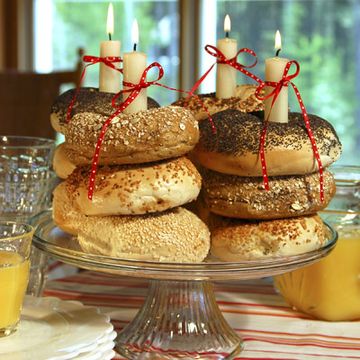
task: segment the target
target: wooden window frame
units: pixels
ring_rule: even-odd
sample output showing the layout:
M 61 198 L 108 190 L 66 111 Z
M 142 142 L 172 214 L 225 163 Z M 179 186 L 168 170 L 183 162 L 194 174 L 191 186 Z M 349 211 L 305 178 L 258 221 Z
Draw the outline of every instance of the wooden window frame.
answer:
M 27 71 L 25 70 L 32 70 L 33 60 L 33 33 L 32 29 L 33 21 L 33 0 L 0 0 L 0 69 L 10 70 L 11 69 Z
M 200 40 L 200 12 L 201 0 L 179 0 L 180 27 L 179 52 L 180 61 L 179 76 L 179 84 L 181 89 L 191 89 L 196 80 L 199 76 L 199 61 L 200 51 L 199 46 Z

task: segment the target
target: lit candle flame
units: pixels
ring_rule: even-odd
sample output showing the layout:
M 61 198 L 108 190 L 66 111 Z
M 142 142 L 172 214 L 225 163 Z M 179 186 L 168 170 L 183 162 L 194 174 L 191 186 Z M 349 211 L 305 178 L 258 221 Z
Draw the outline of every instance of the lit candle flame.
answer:
M 113 35 L 114 31 L 114 14 L 113 7 L 112 3 L 109 3 L 108 9 L 107 20 L 107 25 L 106 29 L 107 33 L 109 36 Z
M 229 33 L 231 30 L 231 22 L 230 17 L 228 14 L 225 16 L 224 23 L 224 31 L 225 33 Z
M 139 29 L 137 20 L 136 19 L 133 21 L 131 33 L 132 37 L 132 43 L 135 45 L 137 45 L 139 41 Z
M 277 30 L 275 36 L 275 45 L 274 47 L 276 51 L 282 49 L 281 36 L 280 32 L 281 31 Z

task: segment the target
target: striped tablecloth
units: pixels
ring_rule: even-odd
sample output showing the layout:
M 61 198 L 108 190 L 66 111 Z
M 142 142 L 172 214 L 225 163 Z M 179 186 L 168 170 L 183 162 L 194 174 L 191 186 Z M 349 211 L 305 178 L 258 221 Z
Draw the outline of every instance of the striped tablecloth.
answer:
M 336 358 L 349 359 L 360 359 L 360 321 L 354 322 L 340 322 L 334 323 L 314 320 L 289 308 L 280 296 L 276 294 L 271 283 L 267 280 L 254 280 L 252 281 L 217 283 L 215 287 L 217 301 L 227 321 L 245 341 L 245 349 L 238 359 L 332 359 Z M 55 296 L 65 299 L 76 299 L 88 305 L 100 307 L 102 311 L 110 315 L 117 331 L 121 330 L 135 315 L 142 303 L 147 291 L 147 282 L 131 278 L 123 278 L 87 271 L 66 278 L 50 281 L 47 285 L 44 295 Z

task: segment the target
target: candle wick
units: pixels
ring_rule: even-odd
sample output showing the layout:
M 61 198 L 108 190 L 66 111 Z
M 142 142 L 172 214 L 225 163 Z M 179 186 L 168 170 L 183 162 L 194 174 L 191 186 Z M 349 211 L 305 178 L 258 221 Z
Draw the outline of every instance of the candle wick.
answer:
M 229 31 L 226 31 L 225 33 L 225 37 L 228 38 L 229 38 Z
M 135 42 L 133 46 L 133 51 L 137 51 L 137 45 Z
M 110 42 L 111 40 L 111 33 L 108 34 L 109 40 Z
M 276 57 L 278 57 L 281 50 L 281 48 L 277 50 L 276 53 Z

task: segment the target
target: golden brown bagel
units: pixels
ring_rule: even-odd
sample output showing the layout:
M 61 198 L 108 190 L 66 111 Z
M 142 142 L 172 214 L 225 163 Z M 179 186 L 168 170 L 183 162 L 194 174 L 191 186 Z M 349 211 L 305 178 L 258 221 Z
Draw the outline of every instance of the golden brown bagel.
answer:
M 316 215 L 284 219 L 264 221 L 247 221 L 236 219 L 226 218 L 211 214 L 210 220 L 211 240 L 211 254 L 224 261 L 235 262 L 245 260 L 267 258 L 272 257 L 296 255 L 318 249 L 326 243 L 327 239 L 327 230 L 320 217 Z
M 88 187 L 90 167 L 78 167 L 66 180 L 68 194 L 75 208 L 81 213 L 87 215 L 105 216 L 112 215 L 137 215 L 162 211 L 179 206 L 195 200 L 199 193 L 201 185 L 201 178 L 193 163 L 184 157 L 134 166 L 129 165 L 105 167 L 99 167 L 96 177 L 95 188 L 92 200 L 88 200 Z
M 205 224 L 191 212 L 183 208 L 179 207 L 169 211 L 139 216 L 125 216 L 87 217 L 79 230 L 78 240 L 83 250 L 89 253 L 128 259 L 138 259 L 165 262 L 200 262 L 204 260 L 208 253 L 210 245 L 210 234 Z
M 167 107 L 157 108 L 130 114 L 121 114 L 112 121 L 108 128 L 100 151 L 99 164 L 104 165 L 131 164 L 151 162 L 181 156 L 193 149 L 199 138 L 198 124 L 190 111 L 180 107 L 169 106 Z M 89 113 L 82 113 L 74 116 L 65 131 L 67 153 L 70 161 L 77 165 L 91 164 L 95 148 L 102 125 L 108 117 Z
M 246 219 L 268 219 L 285 218 L 312 214 L 325 208 L 328 204 L 335 193 L 335 181 L 331 173 L 326 169 L 324 173 L 324 194 L 325 198 L 323 202 L 320 199 L 319 174 L 315 173 L 307 175 L 297 175 L 273 177 L 269 178 L 270 191 L 266 191 L 264 187 L 262 177 L 242 177 L 234 175 L 223 174 L 213 171 L 204 169 L 201 171 L 203 179 L 203 192 L 206 203 L 210 211 L 219 215 L 230 217 Z

